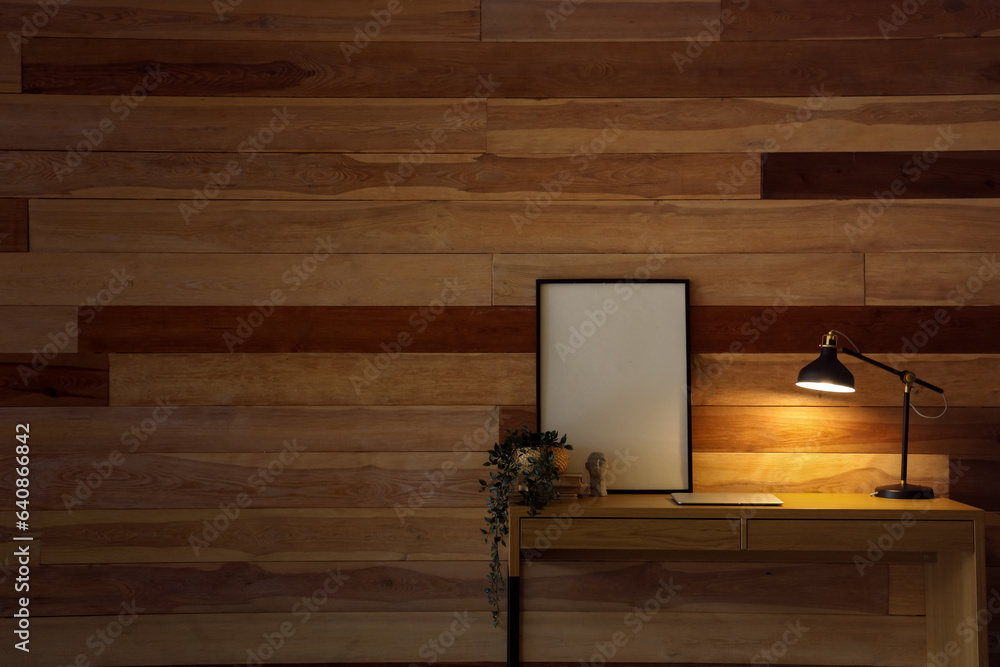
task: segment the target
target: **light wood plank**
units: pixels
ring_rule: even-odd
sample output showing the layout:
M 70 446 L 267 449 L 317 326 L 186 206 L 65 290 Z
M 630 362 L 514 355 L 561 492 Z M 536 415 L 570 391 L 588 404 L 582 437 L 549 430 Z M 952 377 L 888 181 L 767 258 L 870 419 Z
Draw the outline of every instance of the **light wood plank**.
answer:
M 897 201 L 887 208 L 876 199 L 784 201 L 744 200 L 700 201 L 553 201 L 546 206 L 528 207 L 522 202 L 401 201 L 397 202 L 216 201 L 197 215 L 196 224 L 185 224 L 174 202 L 159 200 L 31 200 L 32 249 L 41 252 L 131 252 L 140 251 L 199 253 L 293 253 L 312 252 L 317 238 L 333 234 L 344 253 L 495 253 L 635 253 L 657 247 L 671 253 L 872 252 L 980 251 L 1000 249 L 1000 235 L 993 233 L 1000 210 L 1000 199 Z
M 709 492 L 738 492 L 871 493 L 877 486 L 898 483 L 900 470 L 900 454 L 766 453 L 696 453 L 691 456 L 695 490 Z M 908 481 L 933 487 L 936 494 L 947 496 L 949 487 L 949 467 L 947 457 L 942 455 L 910 455 L 908 459 Z
M 165 254 L 88 254 L 34 253 L 11 255 L 0 267 L 0 303 L 11 305 L 74 305 L 97 297 L 102 305 L 239 305 L 254 309 L 256 304 L 299 305 L 483 305 L 491 303 L 490 257 L 486 255 L 376 255 L 336 254 L 337 243 L 328 235 L 314 239 L 314 253 L 299 255 Z
M 814 551 L 823 549 L 861 553 L 888 539 L 892 539 L 891 546 L 882 551 L 944 552 L 948 551 L 972 553 L 975 549 L 973 521 L 916 521 L 920 512 L 900 512 L 900 519 L 894 523 L 876 520 L 832 520 L 820 522 L 792 519 L 773 520 L 752 518 L 747 521 L 748 548 L 769 551 Z
M 691 282 L 691 305 L 771 305 L 784 294 L 797 305 L 858 305 L 863 298 L 862 269 L 863 259 L 860 255 L 842 254 L 746 254 L 662 255 L 659 248 L 652 247 L 647 253 L 630 255 L 612 254 L 553 254 L 537 255 L 499 254 L 494 256 L 494 303 L 501 305 L 534 305 L 536 280 L 540 278 L 597 278 L 645 280 L 651 278 L 688 278 Z
M 13 252 L 28 252 L 28 201 L 24 199 L 5 198 L 0 200 L 0 252 L 4 253 Z
M 535 357 L 528 354 L 452 354 L 400 355 L 394 359 L 386 355 L 341 354 L 255 354 L 207 355 L 189 354 L 113 355 L 111 359 L 111 406 L 155 405 L 158 397 L 169 396 L 180 405 L 466 405 L 534 403 L 535 391 Z
M 77 163 L 77 152 L 87 161 L 90 150 L 110 151 L 237 152 L 241 161 L 256 161 L 257 153 L 284 152 L 416 152 L 479 153 L 485 151 L 486 102 L 465 104 L 463 99 L 391 99 L 371 100 L 359 99 L 243 98 L 235 99 L 217 98 L 147 97 L 145 93 L 122 96 L 0 95 L 0 143 L 5 149 L 63 151 L 61 158 L 54 158 L 68 170 Z
M 519 200 L 553 196 L 576 200 L 677 198 L 682 199 L 718 199 L 718 182 L 730 183 L 730 170 L 747 160 L 758 161 L 756 154 L 610 154 L 579 156 L 552 155 L 510 156 L 419 152 L 366 154 L 278 153 L 242 155 L 237 152 L 180 154 L 145 152 L 90 153 L 75 169 L 68 165 L 65 151 L 0 151 L 0 168 L 14 174 L 0 183 L 0 196 L 178 199 L 178 214 L 191 221 L 216 199 L 298 199 L 305 200 L 354 199 L 395 200 L 430 199 Z M 728 186 L 725 192 L 728 198 L 759 198 L 760 179 L 745 179 Z
M 32 517 L 41 525 L 45 540 L 42 551 L 42 564 L 249 562 L 315 562 L 345 560 L 374 561 L 416 560 L 485 560 L 489 553 L 478 527 L 483 523 L 482 509 L 420 509 L 401 519 L 393 509 L 344 508 L 328 509 L 258 509 L 252 506 L 236 507 L 238 493 L 234 493 L 231 501 L 239 515 L 231 520 L 218 508 L 207 510 L 114 510 L 37 512 Z
M 592 655 L 601 656 L 595 643 L 613 641 L 615 631 L 621 633 L 615 656 L 616 660 L 640 662 L 705 662 L 744 664 L 754 659 L 765 661 L 764 653 L 785 636 L 796 641 L 787 643 L 787 652 L 783 659 L 795 664 L 876 664 L 902 667 L 926 660 L 923 635 L 925 622 L 919 617 L 859 617 L 817 614 L 800 618 L 783 614 L 691 613 L 674 612 L 647 613 L 648 622 L 634 616 L 628 626 L 620 612 L 528 612 L 522 615 L 522 659 L 536 661 L 563 661 L 568 654 L 589 663 Z M 656 584 L 650 586 L 651 609 L 656 609 Z
M 966 306 L 983 306 L 1000 304 L 1000 267 L 995 253 L 974 252 L 970 253 L 931 253 L 919 255 L 905 255 L 894 253 L 871 253 L 866 260 L 866 305 L 908 305 L 917 303 L 948 306 L 957 310 Z
M 497 406 L 289 407 L 245 407 L 239 406 L 173 407 L 166 419 L 160 407 L 137 407 L 87 408 L 68 407 L 0 409 L 0 424 L 9 424 L 9 431 L 13 432 L 14 424 L 29 421 L 46 454 L 65 453 L 103 460 L 116 450 L 126 455 L 133 446 L 132 437 L 139 441 L 138 451 L 150 453 L 271 452 L 289 437 L 294 437 L 302 448 L 310 452 L 450 452 L 483 451 L 498 440 Z M 163 404 L 171 408 L 171 396 L 165 396 Z
M 561 4 L 560 0 L 484 0 L 482 4 L 482 40 L 487 41 L 529 42 L 626 40 L 631 41 L 678 41 L 704 33 L 707 39 L 717 39 L 719 32 L 719 0 L 673 0 L 666 2 L 623 0 L 592 0 L 571 4 Z M 715 35 L 705 27 L 715 25 Z
M 0 353 L 29 353 L 42 350 L 48 345 L 54 350 L 60 350 L 67 353 L 77 353 L 78 309 L 74 306 L 6 306 L 0 308 Z
M 888 613 L 894 615 L 907 615 L 920 616 L 926 613 L 924 574 L 925 565 L 889 564 L 888 568 L 889 572 L 889 596 Z M 874 571 L 870 568 L 865 570 L 866 578 Z
M 573 519 L 567 527 L 565 519 L 523 518 L 520 522 L 520 549 L 545 550 L 552 547 L 559 549 L 593 549 L 595 544 L 603 544 L 605 549 L 633 550 L 637 549 L 734 551 L 740 551 L 740 533 L 733 530 L 728 519 L 664 519 L 653 522 L 638 519 L 618 518 L 614 520 L 581 517 Z M 554 540 L 547 537 L 554 532 L 559 536 Z
M 70 617 L 37 620 L 38 635 L 54 638 L 35 647 L 32 641 L 32 665 L 55 665 L 78 654 L 105 667 L 129 667 L 150 662 L 150 655 L 163 665 L 245 664 L 269 656 L 283 664 L 304 663 L 313 664 L 383 662 L 408 663 L 428 659 L 423 656 L 447 656 L 448 660 L 468 663 L 504 661 L 504 634 L 493 627 L 489 613 L 458 610 L 419 613 L 395 612 L 327 612 L 325 605 L 317 605 L 314 613 L 304 605 L 295 613 L 243 614 L 143 615 L 133 618 L 119 607 L 124 618 L 132 621 L 110 647 L 99 643 L 94 631 L 118 623 L 118 616 Z M 88 637 L 93 637 L 93 645 L 107 648 L 99 658 L 86 645 Z M 276 635 L 284 640 L 274 651 L 264 637 Z M 437 653 L 429 642 L 433 641 L 440 652 L 442 638 L 451 644 L 446 651 Z M 121 600 L 127 606 L 133 599 Z
M 995 95 L 884 97 L 842 97 L 825 86 L 816 86 L 811 97 L 786 98 L 633 99 L 623 106 L 619 100 L 550 99 L 546 100 L 490 99 L 489 150 L 500 153 L 573 153 L 583 146 L 613 153 L 734 152 L 773 153 L 777 152 L 914 151 L 943 150 L 984 150 L 1000 148 L 1000 134 L 995 130 L 1000 116 L 1000 97 Z
M 848 359 L 845 364 L 854 375 L 857 392 L 850 394 L 835 394 L 802 389 L 794 385 L 795 377 L 801 368 L 815 359 L 817 355 L 780 354 L 692 355 L 692 405 L 844 407 L 851 406 L 895 406 L 901 410 L 902 394 L 900 382 L 890 374 L 870 365 Z M 1000 355 L 917 355 L 909 356 L 873 354 L 871 358 L 896 367 L 905 364 L 922 379 L 945 389 L 949 405 L 955 407 L 1000 407 L 1000 391 L 992 380 L 1000 370 Z M 942 396 L 915 385 L 912 394 L 912 403 L 928 415 L 937 415 L 944 406 Z M 924 420 L 911 417 L 911 431 L 922 428 Z
M 124 3 L 110 3 L 105 0 L 75 0 L 62 6 L 45 27 L 44 34 L 49 37 L 93 37 L 105 39 L 158 39 L 305 41 L 346 42 L 349 47 L 366 44 L 356 31 L 371 40 L 416 41 L 467 41 L 479 39 L 479 3 L 474 0 L 425 0 L 419 4 L 390 3 L 385 0 L 341 0 L 335 4 L 302 0 L 287 0 L 278 7 L 266 0 L 245 0 L 205 4 L 199 0 L 177 0 L 166 6 L 153 0 L 128 0 Z M 37 11 L 37 4 L 29 0 L 10 0 L 6 3 L 16 14 Z M 341 61 L 354 53 L 349 49 L 345 49 Z

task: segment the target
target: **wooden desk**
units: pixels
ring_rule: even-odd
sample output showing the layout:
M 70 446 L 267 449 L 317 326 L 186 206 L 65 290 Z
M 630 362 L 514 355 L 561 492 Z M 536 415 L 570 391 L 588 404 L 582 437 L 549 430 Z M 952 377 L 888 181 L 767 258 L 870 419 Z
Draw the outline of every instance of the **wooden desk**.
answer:
M 860 577 L 868 563 L 906 563 L 923 566 L 925 623 L 913 616 L 900 619 L 915 637 L 867 636 L 863 627 L 858 630 L 858 640 L 908 644 L 908 662 L 897 663 L 894 651 L 886 664 L 909 664 L 921 654 L 917 666 L 946 663 L 947 667 L 987 667 L 986 632 L 974 619 L 986 607 L 983 511 L 948 499 L 918 500 L 891 500 L 856 494 L 778 494 L 783 506 L 678 506 L 665 494 L 623 494 L 556 502 L 536 517 L 528 518 L 525 506 L 511 506 L 508 600 L 508 665 L 519 665 L 523 635 L 529 661 L 586 663 L 592 641 L 618 637 L 609 631 L 603 638 L 574 634 L 573 611 L 562 612 L 565 631 L 538 638 L 531 620 L 550 622 L 553 614 L 532 611 L 523 634 L 520 591 L 524 559 L 644 560 L 755 563 L 854 563 Z M 848 664 L 835 652 L 847 639 L 826 636 L 819 626 L 800 640 L 823 658 L 821 664 Z M 689 656 L 654 647 L 660 656 L 648 652 L 637 661 L 692 661 Z M 754 642 L 745 642 L 732 662 L 747 662 Z M 667 621 L 648 638 L 669 635 L 676 624 Z M 717 614 L 730 623 L 735 618 L 753 622 L 754 613 L 735 615 Z M 761 645 L 766 647 L 775 635 L 765 633 Z M 616 659 L 630 661 L 624 649 Z M 811 622 L 822 624 L 822 616 L 813 616 Z M 791 652 L 784 662 L 796 662 Z M 622 643 L 630 637 L 620 632 Z M 670 640 L 657 638 L 666 647 Z

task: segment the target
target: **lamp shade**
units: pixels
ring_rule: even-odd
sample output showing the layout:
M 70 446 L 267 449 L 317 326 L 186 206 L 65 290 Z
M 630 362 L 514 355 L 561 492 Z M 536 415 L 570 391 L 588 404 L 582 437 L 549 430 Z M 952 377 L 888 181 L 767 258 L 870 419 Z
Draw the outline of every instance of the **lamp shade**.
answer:
M 802 369 L 799 373 L 796 385 L 804 388 L 816 390 L 846 393 L 850 393 L 855 391 L 854 375 L 837 359 L 837 348 L 833 345 L 823 344 L 821 348 L 820 356 Z

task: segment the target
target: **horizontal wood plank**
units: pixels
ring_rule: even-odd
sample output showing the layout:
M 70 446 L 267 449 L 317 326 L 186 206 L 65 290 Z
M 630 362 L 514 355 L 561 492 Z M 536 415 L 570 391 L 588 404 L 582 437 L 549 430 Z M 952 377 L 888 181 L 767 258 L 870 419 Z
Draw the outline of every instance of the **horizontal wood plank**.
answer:
M 811 97 L 765 98 L 635 99 L 624 104 L 619 100 L 535 100 L 489 99 L 490 119 L 487 134 L 491 151 L 501 153 L 573 153 L 582 147 L 614 153 L 707 152 L 764 152 L 924 151 L 947 129 L 948 150 L 1000 150 L 1000 137 L 995 128 L 1000 115 L 1000 96 L 840 97 L 824 84 Z
M 24 199 L 5 198 L 0 200 L 0 252 L 28 252 L 28 202 Z
M 21 408 L 37 407 L 108 406 L 109 376 L 107 355 L 62 353 L 44 348 L 37 354 L 0 354 L 0 406 Z
M 418 152 L 480 153 L 486 150 L 486 102 L 465 103 L 464 99 L 383 99 L 201 98 L 147 97 L 143 95 L 120 96 L 0 95 L 0 143 L 5 149 L 65 151 L 59 161 L 68 170 L 93 150 L 110 151 L 207 152 L 237 152 L 241 160 L 254 161 L 258 153 L 281 152 Z
M 708 492 L 831 493 L 871 493 L 877 486 L 899 483 L 900 454 L 770 453 L 735 453 L 697 452 L 691 457 L 695 491 Z M 908 481 L 932 487 L 938 496 L 947 496 L 949 488 L 949 470 L 948 457 L 944 455 L 916 455 L 908 456 Z
M 696 306 L 715 305 L 771 305 L 777 300 L 791 300 L 797 305 L 861 305 L 864 291 L 862 272 L 863 259 L 860 255 L 842 254 L 736 254 L 661 255 L 658 248 L 651 248 L 647 253 L 630 255 L 612 254 L 541 255 L 499 254 L 494 256 L 494 303 L 498 305 L 535 305 L 536 280 L 542 278 L 597 278 L 642 280 L 664 278 L 685 278 L 691 280 L 691 304 Z
M 278 7 L 266 0 L 247 0 L 214 4 L 191 0 L 178 0 L 165 7 L 149 0 L 129 0 L 115 5 L 104 0 L 75 0 L 71 4 L 63 5 L 44 27 L 45 37 L 92 37 L 106 39 L 137 39 L 271 40 L 347 42 L 343 57 L 348 61 L 356 49 L 370 40 L 419 41 L 466 41 L 479 39 L 479 3 L 474 0 L 432 0 L 410 5 L 388 3 L 365 0 L 342 0 L 334 5 L 303 0 L 289 0 Z M 6 5 L 10 14 L 29 13 L 38 6 L 29 0 L 10 0 Z
M 76 306 L 1 306 L 0 311 L 0 353 L 27 353 L 43 350 L 48 344 L 52 350 L 60 350 L 67 353 L 76 353 L 78 349 L 78 310 Z
M 996 198 L 1000 192 L 1000 151 L 948 151 L 954 133 L 941 127 L 939 137 L 929 136 L 923 150 L 910 153 L 877 152 L 839 153 L 775 153 L 769 155 L 762 168 L 762 197 L 770 199 L 851 198 L 871 197 L 880 199 L 889 207 L 896 199 L 929 198 Z
M 326 509 L 261 509 L 237 506 L 235 493 L 229 513 L 240 512 L 234 520 L 220 510 L 81 510 L 68 514 L 65 510 L 34 513 L 33 518 L 43 526 L 42 564 L 249 562 L 315 562 L 345 560 L 372 561 L 417 560 L 485 560 L 489 553 L 478 529 L 482 522 L 482 509 L 419 509 L 402 520 L 393 509 L 346 508 Z
M 346 65 L 339 44 L 306 41 L 291 47 L 280 42 L 169 40 L 46 39 L 29 41 L 23 53 L 22 85 L 26 92 L 119 95 L 144 77 L 146 64 L 157 63 L 171 75 L 155 90 L 156 95 L 193 96 L 398 97 L 403 89 L 408 97 L 461 97 L 499 93 L 506 97 L 544 98 L 549 97 L 744 97 L 809 96 L 811 87 L 827 82 L 836 95 L 968 95 L 1000 93 L 1000 82 L 994 74 L 1000 58 L 993 39 L 861 40 L 847 42 L 789 41 L 776 48 L 770 42 L 709 42 L 706 46 L 643 42 L 414 44 L 392 41 L 372 42 Z
M 497 406 L 343 407 L 247 407 L 239 406 L 203 407 L 175 406 L 168 395 L 155 407 L 102 407 L 12 408 L 0 409 L 0 423 L 12 433 L 17 423 L 30 422 L 44 453 L 87 456 L 98 462 L 108 459 L 116 452 L 124 456 L 131 452 L 178 453 L 263 453 L 280 451 L 285 440 L 292 436 L 306 452 L 452 452 L 485 451 L 498 439 Z
M 83 350 L 124 353 L 196 352 L 209 353 L 231 352 L 355 352 L 380 353 L 397 344 L 408 353 L 481 352 L 513 352 L 534 353 L 536 345 L 535 311 L 524 307 L 444 306 L 432 303 L 419 308 L 394 306 L 280 306 L 269 308 L 175 306 L 169 307 L 109 306 L 81 328 L 80 340 Z
M 848 394 L 836 394 L 814 391 L 796 387 L 794 383 L 798 371 L 816 358 L 815 354 L 728 354 L 724 355 L 692 355 L 692 401 L 693 405 L 843 407 L 854 406 L 900 406 L 902 398 L 901 385 L 892 375 L 872 366 L 845 358 L 845 364 L 855 377 L 857 392 Z M 990 378 L 1000 370 L 1000 356 L 987 354 L 979 355 L 893 355 L 872 354 L 871 358 L 899 368 L 903 363 L 921 379 L 941 387 L 946 391 L 948 404 L 953 407 L 1000 407 L 1000 393 Z M 924 414 L 937 415 L 944 406 L 941 396 L 916 385 L 912 393 L 912 401 Z M 912 420 L 914 429 L 919 422 Z
M 747 160 L 756 161 L 758 156 L 723 154 L 618 154 L 578 156 L 509 156 L 442 153 L 376 154 L 278 153 L 242 155 L 237 152 L 180 154 L 145 152 L 92 153 L 75 165 L 64 151 L 0 151 L 0 168 L 15 174 L 0 184 L 0 196 L 21 196 L 177 199 L 177 215 L 195 225 L 200 212 L 215 200 L 256 198 L 313 200 L 342 199 L 407 200 L 411 199 L 548 200 L 554 195 L 566 199 L 644 199 L 665 198 L 717 199 L 720 195 L 717 183 L 725 182 L 727 198 L 759 198 L 759 179 L 731 181 L 730 170 Z
M 111 406 L 155 405 L 158 397 L 169 396 L 180 405 L 474 405 L 534 403 L 534 354 L 400 354 L 394 360 L 387 352 L 379 355 L 347 354 L 236 354 L 218 355 L 196 354 L 117 355 L 111 357 Z
M 482 561 L 337 562 L 200 563 L 176 564 L 165 563 L 100 565 L 49 565 L 39 567 L 37 591 L 32 597 L 33 610 L 37 616 L 110 615 L 121 611 L 122 591 L 128 591 L 147 614 L 197 614 L 286 612 L 304 597 L 309 598 L 332 573 L 340 575 L 341 587 L 324 605 L 325 612 L 426 612 L 458 609 L 479 611 L 487 609 L 487 601 L 481 590 L 488 568 Z M 5 614 L 13 614 L 15 599 L 6 597 L 1 608 Z
M 995 253 L 932 253 L 917 255 L 906 255 L 894 253 L 870 253 L 866 261 L 866 303 L 870 305 L 907 305 L 919 303 L 946 306 L 948 311 L 960 312 L 967 306 L 990 306 L 1000 304 L 1000 264 Z
M 34 27 L 30 19 L 38 9 L 36 4 L 31 10 L 19 11 L 6 11 L 0 7 L 0 29 L 9 45 L 0 50 L 0 93 L 21 93 L 21 49 L 27 40 L 26 36 Z
M 285 664 L 310 663 L 330 664 L 395 662 L 405 664 L 421 660 L 421 647 L 427 655 L 436 655 L 430 643 L 442 635 L 455 638 L 447 651 L 448 659 L 477 665 L 479 661 L 503 662 L 504 656 L 502 633 L 494 628 L 488 612 L 472 612 L 462 609 L 417 614 L 406 612 L 326 612 L 326 606 L 313 603 L 315 612 L 304 605 L 293 614 L 288 608 L 281 612 L 262 614 L 210 614 L 132 615 L 139 610 L 128 606 L 133 600 L 129 597 L 120 602 L 119 613 L 130 622 L 99 659 L 105 667 L 130 667 L 148 662 L 153 654 L 161 664 L 187 665 L 200 664 L 244 664 L 261 659 L 254 656 L 273 656 Z M 97 644 L 96 631 L 120 621 L 118 615 L 88 617 L 62 617 L 37 620 L 38 634 L 55 638 L 32 650 L 33 664 L 55 665 L 81 653 L 87 660 L 94 652 L 86 647 L 87 637 L 94 637 L 93 645 L 108 648 L 108 644 Z M 265 640 L 276 633 L 283 641 L 276 650 Z M 320 601 L 326 592 L 320 588 L 316 595 Z
M 705 24 L 717 23 L 719 19 L 719 0 L 672 0 L 665 2 L 648 1 L 592 0 L 572 5 L 561 5 L 559 0 L 483 0 L 482 5 L 482 40 L 490 41 L 530 42 L 583 41 L 621 40 L 626 41 L 681 41 L 685 38 L 696 36 L 703 31 L 710 36 Z
M 512 253 L 643 252 L 653 247 L 679 253 L 813 252 L 903 252 L 1000 250 L 1000 236 L 995 231 L 1000 199 L 901 200 L 886 208 L 878 199 L 781 201 L 749 200 L 689 201 L 567 201 L 542 197 L 533 206 L 511 201 L 408 201 L 388 202 L 324 201 L 214 201 L 188 225 L 178 213 L 176 201 L 51 199 L 31 201 L 32 249 L 42 252 L 302 253 L 314 250 L 317 237 L 334 234 L 342 252 L 363 253 Z
M 486 255 L 378 255 L 336 254 L 337 245 L 329 235 L 316 239 L 313 253 L 301 255 L 165 254 L 92 254 L 32 253 L 12 255 L 0 267 L 0 303 L 7 305 L 71 305 L 89 300 L 93 307 L 81 310 L 81 326 L 96 318 L 96 307 L 112 305 L 151 305 L 170 306 L 225 305 L 246 307 L 245 317 L 265 313 L 276 305 L 373 305 L 396 306 L 488 305 L 491 299 L 490 257 Z
M 988 0 L 968 0 L 958 4 L 942 0 L 925 0 L 919 6 L 919 11 L 908 12 L 901 8 L 876 4 L 862 0 L 848 0 L 832 5 L 820 0 L 726 0 L 722 7 L 731 9 L 732 19 L 724 25 L 722 39 L 778 41 L 805 39 L 873 39 L 1000 36 L 1000 10 Z
M 992 512 L 1000 511 L 1000 500 L 996 491 L 996 482 L 997 476 L 1000 471 L 1000 459 L 995 458 L 995 451 L 988 456 L 977 458 L 953 456 L 951 462 L 953 474 L 951 497 L 956 500 Z

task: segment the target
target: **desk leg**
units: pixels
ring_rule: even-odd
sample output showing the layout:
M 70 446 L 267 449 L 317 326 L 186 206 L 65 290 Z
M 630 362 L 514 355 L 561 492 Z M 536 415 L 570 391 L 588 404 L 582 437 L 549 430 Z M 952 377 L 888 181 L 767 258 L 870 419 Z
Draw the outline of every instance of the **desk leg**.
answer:
M 976 551 L 942 551 L 937 553 L 937 562 L 925 565 L 927 640 L 928 664 L 932 655 L 935 659 L 932 664 L 941 664 L 942 659 L 951 667 L 987 667 L 987 628 L 978 629 L 978 615 L 986 606 L 984 541 L 982 536 L 984 527 L 981 521 L 976 524 Z
M 519 663 L 519 621 L 520 611 L 519 607 L 520 603 L 519 580 L 519 576 L 509 576 L 507 584 L 508 596 L 508 613 L 507 618 L 508 622 L 507 645 L 507 661 L 508 667 L 518 667 Z

